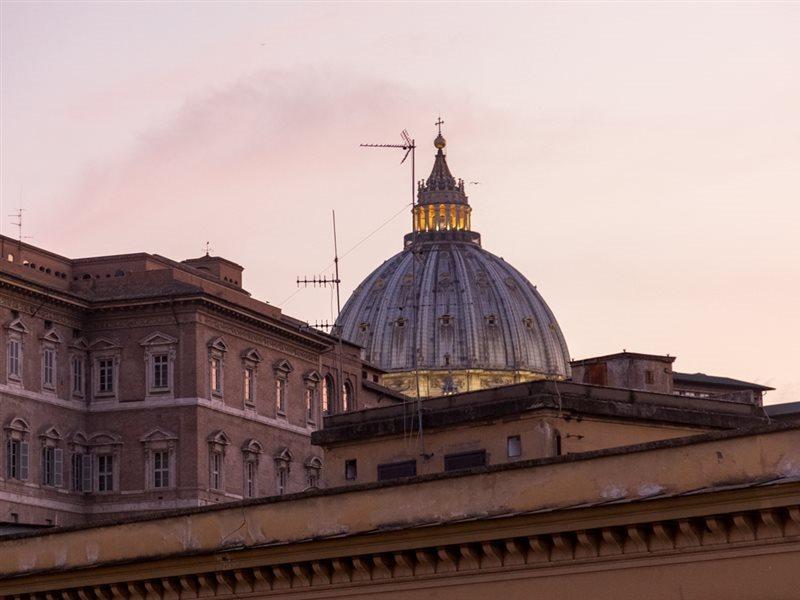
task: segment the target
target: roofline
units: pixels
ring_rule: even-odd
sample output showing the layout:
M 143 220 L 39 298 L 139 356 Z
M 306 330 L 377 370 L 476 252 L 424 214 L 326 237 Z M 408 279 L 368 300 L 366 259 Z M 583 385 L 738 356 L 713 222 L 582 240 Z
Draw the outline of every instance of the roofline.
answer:
M 424 482 L 468 477 L 478 474 L 525 469 L 546 465 L 586 461 L 601 458 L 634 454 L 669 448 L 678 448 L 731 439 L 796 430 L 800 430 L 800 423 L 782 422 L 719 432 L 710 432 L 689 436 L 584 452 L 505 463 L 455 471 L 434 473 L 392 480 L 340 486 L 289 494 L 268 496 L 204 506 L 169 510 L 155 514 L 151 513 L 97 521 L 92 523 L 51 528 L 43 531 L 20 532 L 3 536 L 0 541 L 14 540 L 124 524 L 155 521 L 190 515 L 208 513 L 245 507 L 281 503 L 309 497 L 335 496 L 383 488 L 398 487 Z
M 693 373 L 673 372 L 673 381 L 681 381 L 697 383 L 704 385 L 716 387 L 739 387 L 743 389 L 748 389 L 766 391 L 773 391 L 777 388 L 721 376 L 708 375 L 703 373 Z M 717 378 L 726 379 L 728 382 L 702 381 L 693 381 L 688 378 L 697 376 L 711 378 Z
M 621 352 L 569 361 L 571 366 L 578 366 L 595 363 L 604 360 L 615 358 L 639 358 L 655 360 L 663 362 L 673 363 L 675 361 L 676 357 L 668 355 L 660 355 L 623 351 Z

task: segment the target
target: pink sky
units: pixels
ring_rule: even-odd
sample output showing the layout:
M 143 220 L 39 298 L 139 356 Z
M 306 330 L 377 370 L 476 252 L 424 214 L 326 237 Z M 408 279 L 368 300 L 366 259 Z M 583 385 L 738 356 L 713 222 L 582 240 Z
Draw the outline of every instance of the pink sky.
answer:
M 246 266 L 245 285 L 256 297 L 278 304 L 295 292 L 295 277 L 324 269 L 331 259 L 330 209 L 337 211 L 341 248 L 344 252 L 409 203 L 409 172 L 394 153 L 362 150 L 359 142 L 395 142 L 407 127 L 418 139 L 418 177 L 426 176 L 433 158 L 434 119 L 443 114 L 451 167 L 456 176 L 482 183 L 469 189 L 474 227 L 483 234 L 484 247 L 515 265 L 537 285 L 559 320 L 574 358 L 627 350 L 677 355 L 676 370 L 732 376 L 778 387 L 767 402 L 800 400 L 800 110 L 800 3 L 281 4 L 277 3 L 17 3 L 2 2 L 1 178 L 3 233 L 14 234 L 8 214 L 22 203 L 30 242 L 72 257 L 136 251 L 156 252 L 177 259 L 198 255 L 208 239 L 215 252 Z M 411 218 L 403 213 L 341 261 L 345 296 L 380 262 L 399 250 Z M 311 321 L 331 318 L 329 293 L 308 289 L 282 306 L 287 313 Z

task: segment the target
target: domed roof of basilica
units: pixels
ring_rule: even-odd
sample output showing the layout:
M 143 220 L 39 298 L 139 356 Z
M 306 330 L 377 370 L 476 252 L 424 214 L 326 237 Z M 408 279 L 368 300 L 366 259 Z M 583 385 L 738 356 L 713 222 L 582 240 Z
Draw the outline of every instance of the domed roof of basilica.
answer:
M 514 267 L 481 247 L 480 235 L 471 230 L 471 210 L 462 180 L 456 180 L 450 172 L 444 151 L 446 143 L 440 132 L 435 141 L 437 152 L 431 175 L 418 187 L 418 201 L 413 210 L 413 232 L 405 236 L 405 248 L 373 271 L 355 290 L 341 312 L 342 336 L 363 346 L 366 360 L 392 373 L 421 371 L 440 374 L 421 395 L 432 395 L 538 378 L 565 378 L 569 376 L 569 355 L 564 338 L 553 314 L 535 287 Z M 485 374 L 479 385 L 468 378 L 454 376 L 460 372 Z

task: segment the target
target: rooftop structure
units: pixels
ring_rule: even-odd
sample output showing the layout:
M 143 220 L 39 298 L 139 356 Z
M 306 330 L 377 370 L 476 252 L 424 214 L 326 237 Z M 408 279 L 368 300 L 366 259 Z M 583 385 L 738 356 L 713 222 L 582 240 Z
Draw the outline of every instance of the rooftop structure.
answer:
M 470 207 L 463 180 L 458 180 L 451 174 L 444 151 L 447 143 L 440 132 L 434 143 L 437 150 L 431 174 L 418 186 L 418 201 L 413 210 L 413 232 L 405 236 L 404 249 L 377 268 L 355 290 L 342 311 L 340 319 L 344 337 L 364 347 L 365 358 L 388 372 L 382 378 L 383 384 L 409 396 L 434 396 L 538 379 L 564 379 L 570 376 L 569 355 L 565 341 L 555 317 L 535 287 L 514 267 L 482 248 L 480 235 L 472 229 Z

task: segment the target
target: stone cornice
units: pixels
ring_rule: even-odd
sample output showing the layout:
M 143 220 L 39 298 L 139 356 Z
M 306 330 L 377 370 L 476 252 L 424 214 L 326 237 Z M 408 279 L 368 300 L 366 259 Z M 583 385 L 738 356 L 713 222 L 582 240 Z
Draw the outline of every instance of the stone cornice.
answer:
M 33 600 L 35 593 L 45 591 L 63 599 L 157 598 L 236 597 L 244 594 L 312 590 L 335 593 L 336 589 L 369 584 L 371 593 L 380 592 L 376 585 L 421 581 L 457 576 L 466 578 L 494 574 L 534 576 L 541 573 L 603 570 L 657 558 L 660 564 L 673 561 L 701 561 L 713 554 L 800 551 L 800 484 L 794 483 L 646 502 L 645 513 L 631 511 L 620 505 L 562 511 L 548 519 L 540 515 L 520 516 L 510 520 L 485 518 L 477 521 L 414 530 L 412 537 L 404 530 L 378 532 L 350 538 L 302 542 L 289 547 L 277 541 L 260 548 L 242 549 L 234 546 L 206 556 L 187 551 L 183 556 L 156 560 L 139 560 L 126 564 L 93 566 L 90 570 L 42 572 L 0 581 L 0 593 Z

